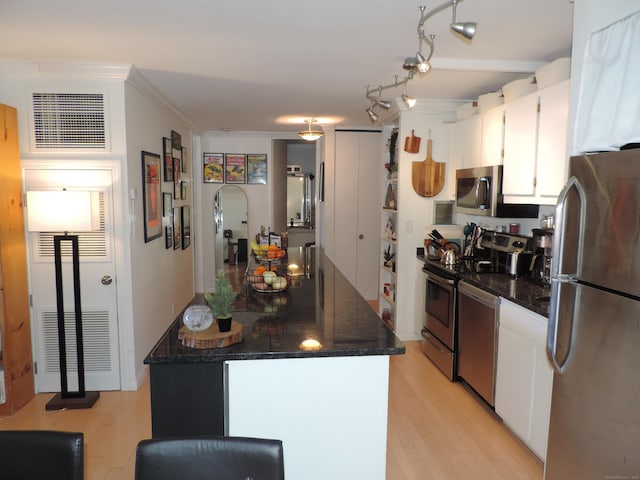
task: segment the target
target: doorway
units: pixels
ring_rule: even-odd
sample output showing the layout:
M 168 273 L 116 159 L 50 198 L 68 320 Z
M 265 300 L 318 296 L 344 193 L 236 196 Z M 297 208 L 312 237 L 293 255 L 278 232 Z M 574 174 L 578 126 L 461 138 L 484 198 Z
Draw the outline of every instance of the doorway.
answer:
M 113 204 L 113 184 L 114 173 L 111 169 L 31 168 L 24 169 L 25 191 L 36 190 L 49 190 L 65 188 L 72 190 L 89 190 L 99 192 L 99 205 L 100 231 L 79 233 L 80 268 L 83 330 L 84 334 L 85 371 L 86 390 L 120 390 L 120 364 L 119 360 L 116 281 L 107 282 L 105 278 L 115 279 Z M 60 392 L 60 381 L 55 278 L 54 272 L 53 233 L 29 232 L 28 236 L 34 349 L 37 371 L 35 376 L 36 392 Z M 74 391 L 77 387 L 75 350 L 74 311 L 65 312 L 65 322 L 67 326 L 67 343 L 69 379 L 69 389 Z M 73 310 L 71 259 L 70 253 L 63 250 L 64 304 Z

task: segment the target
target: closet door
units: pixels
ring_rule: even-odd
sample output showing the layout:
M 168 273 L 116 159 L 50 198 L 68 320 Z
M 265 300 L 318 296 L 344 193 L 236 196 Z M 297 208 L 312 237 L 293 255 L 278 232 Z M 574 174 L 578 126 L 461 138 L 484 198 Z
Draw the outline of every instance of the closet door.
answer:
M 372 300 L 377 298 L 379 254 L 379 186 L 380 182 L 379 175 L 381 161 L 381 132 L 360 132 L 338 131 L 335 135 L 335 186 L 334 221 L 335 249 L 333 262 L 365 299 Z

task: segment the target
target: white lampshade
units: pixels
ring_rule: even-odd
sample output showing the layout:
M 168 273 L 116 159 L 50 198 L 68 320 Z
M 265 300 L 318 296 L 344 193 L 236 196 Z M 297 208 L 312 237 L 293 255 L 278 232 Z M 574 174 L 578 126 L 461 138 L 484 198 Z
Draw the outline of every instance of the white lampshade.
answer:
M 78 232 L 95 230 L 99 228 L 98 207 L 98 192 L 86 191 L 78 191 L 59 190 L 55 191 L 27 191 L 27 223 L 29 231 L 44 232 Z

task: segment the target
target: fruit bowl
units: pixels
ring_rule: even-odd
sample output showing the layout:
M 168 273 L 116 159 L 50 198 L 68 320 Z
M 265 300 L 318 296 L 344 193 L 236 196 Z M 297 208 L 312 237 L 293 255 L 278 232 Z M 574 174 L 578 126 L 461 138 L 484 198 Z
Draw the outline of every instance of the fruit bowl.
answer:
M 247 279 L 249 284 L 255 292 L 266 293 L 274 293 L 281 292 L 287 289 L 289 281 L 286 276 L 278 276 L 276 272 L 270 271 L 266 271 L 266 274 L 247 274 Z
M 274 245 L 269 246 L 252 246 L 252 250 L 253 254 L 258 261 L 262 262 L 279 260 L 285 257 L 287 251 Z

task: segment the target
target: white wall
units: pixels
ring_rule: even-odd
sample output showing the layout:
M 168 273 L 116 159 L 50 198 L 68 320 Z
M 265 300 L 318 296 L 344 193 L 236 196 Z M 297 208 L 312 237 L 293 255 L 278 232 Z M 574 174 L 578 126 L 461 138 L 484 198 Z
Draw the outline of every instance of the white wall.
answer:
M 162 155 L 163 137 L 170 137 L 172 129 L 181 134 L 183 143 L 187 148 L 187 156 L 191 153 L 191 130 L 188 123 L 143 89 L 128 81 L 125 86 L 125 97 L 127 148 L 125 187 L 121 204 L 129 205 L 128 193 L 134 188 L 137 193 L 133 204 L 135 220 L 129 223 L 123 241 L 129 245 L 128 272 L 130 299 L 118 298 L 119 302 L 131 305 L 130 315 L 120 319 L 122 354 L 130 357 L 133 350 L 133 366 L 130 361 L 122 367 L 129 367 L 123 374 L 123 389 L 136 388 L 145 373 L 143 360 L 166 329 L 194 295 L 194 249 L 193 240 L 199 234 L 192 220 L 192 245 L 186 249 L 165 249 L 164 235 L 148 243 L 144 243 L 141 150 Z M 173 199 L 173 206 L 192 205 L 191 198 L 184 200 Z M 162 192 L 173 192 L 173 183 L 161 182 Z M 182 174 L 181 179 L 190 178 L 191 174 Z M 191 173 L 196 163 L 190 161 Z M 121 275 L 117 281 L 127 281 Z M 195 212 L 192 206 L 192 218 Z M 189 191 L 193 192 L 192 184 Z

